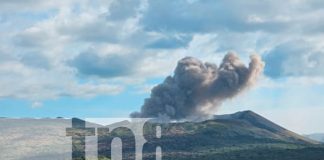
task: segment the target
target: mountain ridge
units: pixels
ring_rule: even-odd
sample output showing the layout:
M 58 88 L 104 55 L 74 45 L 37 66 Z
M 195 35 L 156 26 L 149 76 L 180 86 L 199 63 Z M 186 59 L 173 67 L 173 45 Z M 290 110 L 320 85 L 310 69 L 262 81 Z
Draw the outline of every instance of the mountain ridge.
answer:
M 245 110 L 247 111 L 241 111 L 231 114 L 220 115 L 216 115 L 215 114 L 214 119 L 219 120 L 242 120 L 251 124 L 252 125 L 257 127 L 263 129 L 267 130 L 280 136 L 283 136 L 287 138 L 290 138 L 303 142 L 315 144 L 319 144 L 320 143 L 316 141 L 303 136 L 289 130 L 273 122 L 254 112 L 250 110 Z
M 169 123 L 162 123 L 152 122 L 144 128 L 148 136 L 155 136 L 156 130 L 154 126 L 159 125 L 165 129 L 160 140 L 155 140 L 150 142 L 151 144 L 162 145 L 163 155 L 163 159 L 182 160 L 190 159 L 193 160 L 210 160 L 214 159 L 231 160 L 310 160 L 320 160 L 324 155 L 324 146 L 315 141 L 303 137 L 280 126 L 252 111 L 241 111 L 232 114 L 224 115 L 217 115 L 210 119 L 203 121 L 188 121 Z M 68 151 L 71 149 L 70 137 L 66 137 L 65 133 L 65 129 L 71 126 L 71 120 L 65 119 L 34 119 L 20 120 L 2 119 L 1 127 L 2 139 L 0 146 L 4 146 L 5 152 L 2 159 L 14 159 L 20 156 L 18 159 L 45 159 L 42 157 L 54 157 L 53 152 L 61 157 L 70 156 Z M 152 159 L 153 152 L 144 152 L 145 159 Z M 129 136 L 122 132 L 113 135 L 121 138 Z M 85 122 L 87 126 L 106 127 L 89 122 Z M 110 146 L 98 144 L 100 150 Z M 129 123 L 126 121 L 116 122 L 115 125 Z M 129 143 L 125 141 L 127 147 L 132 147 Z M 128 151 L 133 148 L 126 148 L 126 156 Z M 133 157 L 127 157 L 124 159 L 130 159 Z M 30 154 L 34 156 L 29 158 Z
M 144 130 L 148 131 L 149 135 L 154 136 L 155 133 L 154 126 L 158 125 L 166 130 L 159 140 L 150 143 L 162 145 L 163 155 L 164 159 L 180 160 L 188 159 L 207 160 L 212 159 L 235 160 L 257 160 L 261 159 L 266 160 L 271 160 L 275 159 L 282 160 L 306 160 L 317 160 L 321 157 L 324 157 L 324 148 L 317 142 L 304 137 L 286 129 L 276 124 L 256 113 L 252 111 L 242 111 L 231 114 L 225 115 L 217 115 L 210 119 L 203 121 L 190 121 L 167 123 L 158 123 L 154 122 Z M 151 159 L 153 154 L 150 151 L 143 154 L 147 159 Z

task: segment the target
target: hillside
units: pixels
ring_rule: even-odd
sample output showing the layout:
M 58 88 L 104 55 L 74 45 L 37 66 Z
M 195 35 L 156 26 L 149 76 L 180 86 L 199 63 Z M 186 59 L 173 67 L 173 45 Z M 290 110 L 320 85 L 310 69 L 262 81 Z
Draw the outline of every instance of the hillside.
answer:
M 214 117 L 216 121 L 220 121 L 224 120 L 230 122 L 228 121 L 243 123 L 241 124 L 246 123 L 249 125 L 249 129 L 255 128 L 260 131 L 262 132 L 261 135 L 268 138 L 275 139 L 279 139 L 283 141 L 297 143 L 305 143 L 318 144 L 318 142 L 313 140 L 297 134 L 282 127 L 263 117 L 257 114 L 252 111 L 242 111 L 244 112 L 239 112 L 232 114 L 226 115 L 214 116 Z
M 163 159 L 182 160 L 213 160 L 215 159 L 228 160 L 322 160 L 324 156 L 324 146 L 315 141 L 305 138 L 278 125 L 251 111 L 245 111 L 227 115 L 220 115 L 216 116 L 212 119 L 200 122 L 191 122 L 161 123 L 152 122 L 145 126 L 144 130 L 147 137 L 155 137 L 155 126 L 158 125 L 162 127 L 162 135 L 160 140 L 153 140 L 148 145 L 153 145 L 158 144 L 162 147 Z M 1 134 L 0 141 L 0 158 L 8 160 L 46 160 L 71 159 L 71 137 L 66 136 L 65 129 L 72 126 L 70 119 L 4 119 L 0 120 L 0 130 Z M 129 151 L 133 150 L 131 143 L 127 142 L 123 145 L 127 146 L 125 152 L 127 156 L 126 159 L 131 159 Z M 110 145 L 103 144 L 99 144 L 99 152 L 110 150 Z M 86 147 L 95 152 L 96 144 L 96 139 L 89 138 L 93 145 Z M 144 152 L 145 159 L 153 159 L 152 150 Z M 114 136 L 119 136 L 123 138 L 129 138 L 128 134 L 124 132 L 119 132 Z M 87 126 L 100 127 L 104 127 L 88 122 Z M 124 121 L 114 125 L 129 123 Z M 102 137 L 106 139 L 111 137 Z
M 310 160 L 314 159 L 318 160 L 324 157 L 324 148 L 315 141 L 306 138 L 281 127 L 257 114 L 251 111 L 245 111 L 229 115 L 215 116 L 213 119 L 201 122 L 188 122 L 161 124 L 153 123 L 145 128 L 146 131 L 153 136 L 155 132 L 155 125 L 159 125 L 163 128 L 161 140 L 150 143 L 153 144 L 160 144 L 163 151 L 163 159 L 195 159 L 200 160 L 204 159 L 241 160 L 251 160 L 255 159 L 272 160 L 278 159 L 283 160 L 288 160 L 292 159 L 297 160 Z M 149 159 L 153 159 L 153 156 L 151 152 L 146 152 L 143 156 Z

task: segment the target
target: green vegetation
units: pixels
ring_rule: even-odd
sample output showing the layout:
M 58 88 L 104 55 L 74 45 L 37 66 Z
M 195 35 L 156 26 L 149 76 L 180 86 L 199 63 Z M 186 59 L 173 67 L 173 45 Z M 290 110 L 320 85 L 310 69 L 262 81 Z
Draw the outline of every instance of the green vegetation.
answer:
M 145 126 L 144 130 L 148 136 L 154 137 L 155 133 L 155 126 L 158 125 L 162 127 L 162 135 L 161 140 L 157 140 L 150 143 L 162 146 L 163 159 L 178 160 L 251 160 L 319 160 L 324 159 L 324 146 L 294 133 L 283 128 L 250 111 L 234 114 L 231 118 L 221 119 L 214 119 L 201 122 L 188 122 L 163 124 L 153 123 Z M 154 153 L 150 152 L 144 152 L 144 157 L 150 159 L 154 159 Z M 121 134 L 122 136 L 126 136 L 125 134 Z
M 200 122 L 189 122 L 167 123 L 150 123 L 144 126 L 145 137 L 155 137 L 156 125 L 162 126 L 162 134 L 161 139 L 150 141 L 151 146 L 158 145 L 162 147 L 163 160 L 324 160 L 324 145 L 315 142 L 283 128 L 260 116 L 250 111 L 246 111 L 220 117 Z M 63 119 L 55 122 L 44 120 L 40 121 L 30 120 L 23 124 L 17 123 L 12 119 L 14 125 L 7 125 L 9 122 L 1 128 L 6 138 L 1 141 L 2 146 L 6 145 L 11 150 L 15 150 L 15 153 L 7 152 L 2 152 L 7 154 L 5 159 L 13 159 L 11 155 L 25 159 L 44 159 L 57 156 L 64 155 L 66 151 L 71 149 L 71 142 L 66 140 L 65 132 L 60 132 L 71 126 L 68 120 Z M 130 137 L 128 130 L 118 130 L 112 134 L 101 137 L 103 141 L 110 136 L 117 136 L 126 139 Z M 126 140 L 125 147 L 125 159 L 131 159 L 132 142 Z M 110 145 L 103 142 L 99 144 L 99 151 L 110 151 Z M 155 159 L 153 150 L 144 152 L 143 156 L 149 159 Z M 76 149 L 82 151 L 82 146 L 76 144 L 82 144 L 81 139 L 75 143 Z M 99 160 L 110 160 L 105 157 L 99 157 Z M 47 136 L 50 132 L 54 139 Z M 103 127 L 95 124 L 91 124 L 95 127 Z M 39 146 L 36 151 L 32 147 Z M 60 138 L 55 135 L 62 135 Z M 84 160 L 83 157 L 78 160 Z M 37 132 L 37 136 L 33 135 Z

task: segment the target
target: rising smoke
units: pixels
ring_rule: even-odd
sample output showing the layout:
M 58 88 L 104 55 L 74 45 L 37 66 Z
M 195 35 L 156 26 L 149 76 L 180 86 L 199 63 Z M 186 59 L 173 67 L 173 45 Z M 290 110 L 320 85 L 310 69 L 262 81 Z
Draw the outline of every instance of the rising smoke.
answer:
M 177 120 L 181 119 L 190 118 L 204 117 L 214 113 L 224 100 L 235 96 L 254 84 L 257 78 L 262 72 L 264 67 L 264 63 L 258 55 L 250 55 L 251 60 L 248 67 L 247 67 L 242 63 L 237 55 L 233 53 L 229 53 L 224 57 L 220 66 L 218 68 L 215 64 L 209 63 L 204 63 L 197 59 L 192 57 L 186 57 L 177 62 L 178 63 L 173 76 L 168 76 L 163 82 L 152 89 L 150 97 L 145 100 L 140 112 L 135 112 L 131 114 L 131 117 L 139 117 L 143 118 L 154 117 L 166 117 Z

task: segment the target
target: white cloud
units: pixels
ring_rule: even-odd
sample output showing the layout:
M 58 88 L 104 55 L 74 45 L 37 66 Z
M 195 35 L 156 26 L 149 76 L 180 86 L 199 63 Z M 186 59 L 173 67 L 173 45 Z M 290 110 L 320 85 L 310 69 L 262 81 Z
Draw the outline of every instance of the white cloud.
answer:
M 43 106 L 42 102 L 40 102 L 36 101 L 32 103 L 32 108 L 38 108 Z
M 285 42 L 275 47 L 268 52 L 264 57 L 267 66 L 265 70 L 265 74 L 271 77 L 276 78 L 286 77 L 293 76 L 324 76 L 323 68 L 324 60 L 324 54 L 321 50 L 317 49 L 317 46 L 312 43 L 306 41 L 296 40 L 292 40 L 294 41 Z
M 39 101 L 47 99 L 53 99 L 64 96 L 83 97 L 91 97 L 102 94 L 116 94 L 122 91 L 123 87 L 119 85 L 111 84 L 108 83 L 104 84 L 78 83 L 78 80 L 73 72 L 63 68 L 58 68 L 50 70 L 41 69 L 37 69 L 26 66 L 18 62 L 8 62 L 0 64 L 0 83 L 2 87 L 0 94 L 0 98 L 10 98 L 27 99 L 33 101 Z
M 93 1 L 83 0 L 53 1 L 55 0 L 44 1 L 40 0 L 14 1 L 5 0 L 0 2 L 0 28 L 5 28 L 4 35 L 0 39 L 0 85 L 5 87 L 0 93 L 1 97 L 9 97 L 39 100 L 67 95 L 72 96 L 93 96 L 101 94 L 119 93 L 126 84 L 142 85 L 148 78 L 161 78 L 172 73 L 177 61 L 184 56 L 194 56 L 206 61 L 219 63 L 223 54 L 230 50 L 237 51 L 246 61 L 250 53 L 257 52 L 261 54 L 267 53 L 277 45 L 302 37 L 311 43 L 310 48 L 316 48 L 313 50 L 322 50 L 324 46 L 322 40 L 323 36 L 318 28 L 322 24 L 319 20 L 324 13 L 321 9 L 322 1 L 289 1 L 284 4 L 272 1 L 267 1 L 263 3 L 252 1 L 244 3 L 231 1 L 222 2 L 210 1 L 175 1 L 171 3 L 163 1 L 114 1 L 97 0 Z M 97 58 L 117 55 L 126 61 L 119 62 L 125 66 L 134 64 L 132 72 L 116 76 L 112 75 L 95 77 L 77 73 L 77 68 L 70 67 L 69 62 L 90 49 Z M 301 83 L 321 83 L 321 78 L 310 81 L 306 78 Z M 315 64 L 323 64 L 322 58 L 315 58 Z M 26 17 L 20 14 L 7 14 L 22 12 L 32 14 Z M 178 13 L 166 18 L 164 17 L 173 13 Z M 155 43 L 156 47 L 147 47 Z M 177 4 L 184 5 L 180 9 Z M 111 65 L 107 61 L 104 65 Z M 13 19 L 15 23 L 9 22 Z M 80 81 L 87 81 L 81 84 Z M 51 12 L 50 16 L 46 15 Z
M 264 19 L 258 16 L 254 15 L 250 15 L 249 17 L 248 15 L 247 21 L 251 23 L 263 23 L 266 21 Z

